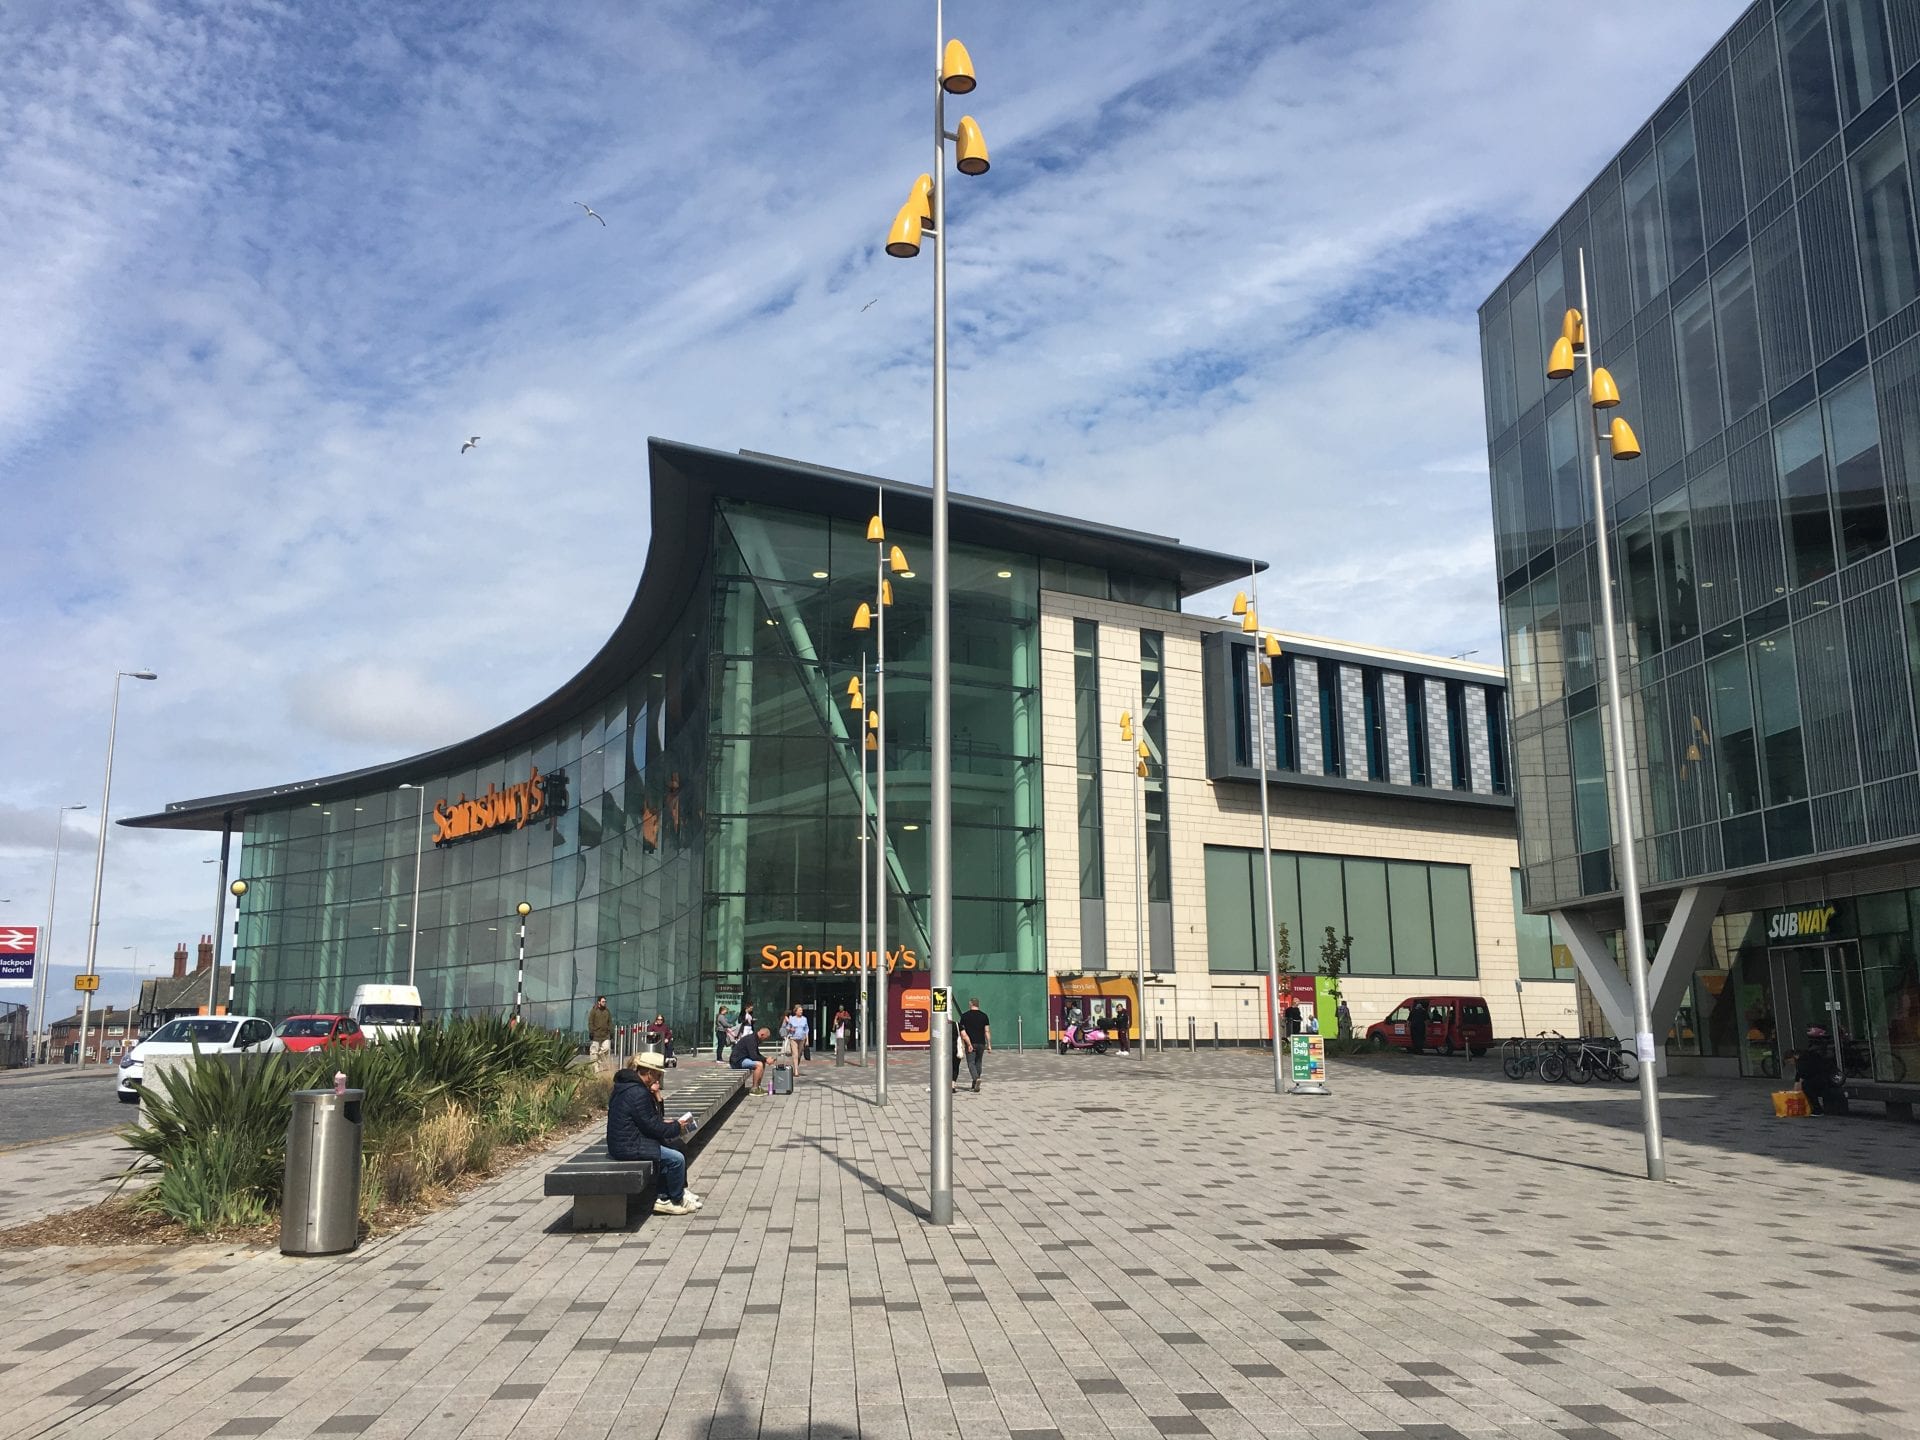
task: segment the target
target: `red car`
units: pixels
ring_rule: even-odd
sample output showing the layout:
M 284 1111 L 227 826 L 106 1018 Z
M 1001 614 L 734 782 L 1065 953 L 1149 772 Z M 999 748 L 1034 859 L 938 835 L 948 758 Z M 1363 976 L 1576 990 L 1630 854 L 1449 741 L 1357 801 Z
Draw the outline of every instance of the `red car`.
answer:
M 319 1049 L 332 1044 L 357 1049 L 365 1045 L 365 1037 L 358 1023 L 349 1016 L 321 1014 L 289 1017 L 276 1026 L 271 1039 L 263 1049 L 299 1053 Z
M 1434 1050 L 1450 1056 L 1463 1049 L 1475 1056 L 1484 1055 L 1494 1039 L 1488 1003 L 1481 996 L 1425 995 L 1404 999 L 1385 1019 L 1368 1027 L 1365 1038 L 1376 1045 L 1391 1046 L 1420 1053 Z

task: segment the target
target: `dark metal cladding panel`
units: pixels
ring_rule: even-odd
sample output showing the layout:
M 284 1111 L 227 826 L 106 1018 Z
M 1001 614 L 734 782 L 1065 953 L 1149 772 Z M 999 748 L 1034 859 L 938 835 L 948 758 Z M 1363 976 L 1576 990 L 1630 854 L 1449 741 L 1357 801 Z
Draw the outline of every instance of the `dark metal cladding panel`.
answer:
M 1800 255 L 1799 229 L 1791 212 L 1757 234 L 1753 246 L 1756 289 L 1758 294 L 1762 336 L 1762 352 L 1769 391 L 1778 393 L 1810 370 L 1814 361 L 1808 330 L 1807 305 Z
M 1845 605 L 1844 616 L 1850 663 L 1850 676 L 1861 745 L 1860 762 L 1863 779 L 1872 783 L 1910 772 L 1916 767 L 1916 744 L 1909 675 L 1897 588 L 1890 584 L 1854 597 Z
M 1807 296 L 1815 363 L 1826 359 L 1865 335 L 1865 324 L 1846 174 L 1842 169 L 1821 180 L 1804 195 L 1799 208 L 1802 236 L 1802 259 L 1807 281 Z

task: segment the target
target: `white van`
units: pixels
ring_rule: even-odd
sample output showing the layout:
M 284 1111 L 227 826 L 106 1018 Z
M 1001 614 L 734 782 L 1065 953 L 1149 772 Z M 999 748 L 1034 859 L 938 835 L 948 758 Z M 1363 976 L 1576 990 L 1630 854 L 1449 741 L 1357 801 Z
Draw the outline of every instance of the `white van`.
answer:
M 416 1032 L 422 1023 L 423 1009 L 419 990 L 412 986 L 373 984 L 356 987 L 349 1013 L 371 1041 L 378 1041 L 394 1035 Z

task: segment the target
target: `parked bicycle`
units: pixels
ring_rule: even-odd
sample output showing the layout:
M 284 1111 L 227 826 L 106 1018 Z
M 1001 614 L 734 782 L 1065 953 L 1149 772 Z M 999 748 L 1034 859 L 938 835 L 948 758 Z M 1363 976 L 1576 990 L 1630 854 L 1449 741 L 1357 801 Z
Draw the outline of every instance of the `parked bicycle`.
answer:
M 1565 1079 L 1574 1084 L 1584 1084 L 1595 1078 L 1631 1082 L 1637 1079 L 1638 1063 L 1636 1055 L 1615 1037 L 1583 1037 L 1566 1061 Z
M 1500 1049 L 1503 1073 L 1510 1079 L 1520 1080 L 1530 1074 L 1537 1074 L 1543 1079 L 1549 1078 L 1540 1071 L 1548 1056 L 1558 1054 L 1567 1042 L 1558 1032 L 1544 1031 L 1535 1036 L 1524 1036 L 1507 1039 L 1501 1043 Z

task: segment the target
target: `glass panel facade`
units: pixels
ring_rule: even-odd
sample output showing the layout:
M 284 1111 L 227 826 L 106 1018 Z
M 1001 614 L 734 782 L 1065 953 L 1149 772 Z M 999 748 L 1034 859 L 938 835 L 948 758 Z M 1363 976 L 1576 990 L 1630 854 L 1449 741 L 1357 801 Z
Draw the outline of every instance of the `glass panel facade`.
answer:
M 578 716 L 512 752 L 451 774 L 420 776 L 428 804 L 415 945 L 412 872 L 421 814 L 415 792 L 377 793 L 249 815 L 239 871 L 250 887 L 240 918 L 236 1003 L 263 1014 L 345 1006 L 355 984 L 405 982 L 411 963 L 429 1011 L 440 1015 L 512 1009 L 521 933 L 514 907 L 526 900 L 524 1012 L 533 1023 L 576 1029 L 597 993 L 624 1019 L 664 1014 L 684 1034 L 700 1033 L 718 995 L 785 1002 L 792 973 L 765 967 L 767 951 L 857 949 L 861 722 L 845 705 L 846 682 L 873 661 L 873 635 L 849 628 L 854 607 L 874 592 L 874 551 L 859 523 L 722 500 L 714 516 L 712 550 L 669 634 L 616 691 L 583 702 Z M 1039 565 L 1032 557 L 952 547 L 955 983 L 1013 1003 L 994 977 L 1044 972 L 1038 648 Z M 890 949 L 926 954 L 931 662 L 927 585 L 898 575 L 886 621 L 885 759 L 888 775 L 885 907 Z M 539 771 L 548 803 L 528 821 L 436 847 L 432 807 L 510 791 Z M 923 536 L 889 534 L 910 555 L 926 552 Z
M 1103 900 L 1105 891 L 1102 782 L 1100 758 L 1101 726 L 1098 673 L 1098 623 L 1080 618 L 1074 621 L 1076 777 L 1081 899 Z
M 1920 233 L 1914 190 L 1920 103 L 1893 84 L 1920 56 L 1920 21 L 1877 0 L 1780 0 L 1750 7 L 1716 50 L 1481 307 L 1495 532 L 1515 755 L 1541 757 L 1518 777 L 1529 842 L 1547 851 L 1526 865 L 1532 899 L 1544 908 L 1613 890 L 1594 622 L 1604 591 L 1596 572 L 1577 382 L 1547 382 L 1536 405 L 1517 377 L 1545 362 L 1547 298 L 1586 250 L 1595 359 L 1613 372 L 1646 455 L 1603 470 L 1617 571 L 1627 729 L 1642 773 L 1643 842 L 1652 880 L 1671 883 L 1831 849 L 1897 843 L 1920 835 L 1913 670 L 1898 661 L 1900 588 L 1920 570 L 1920 320 Z

